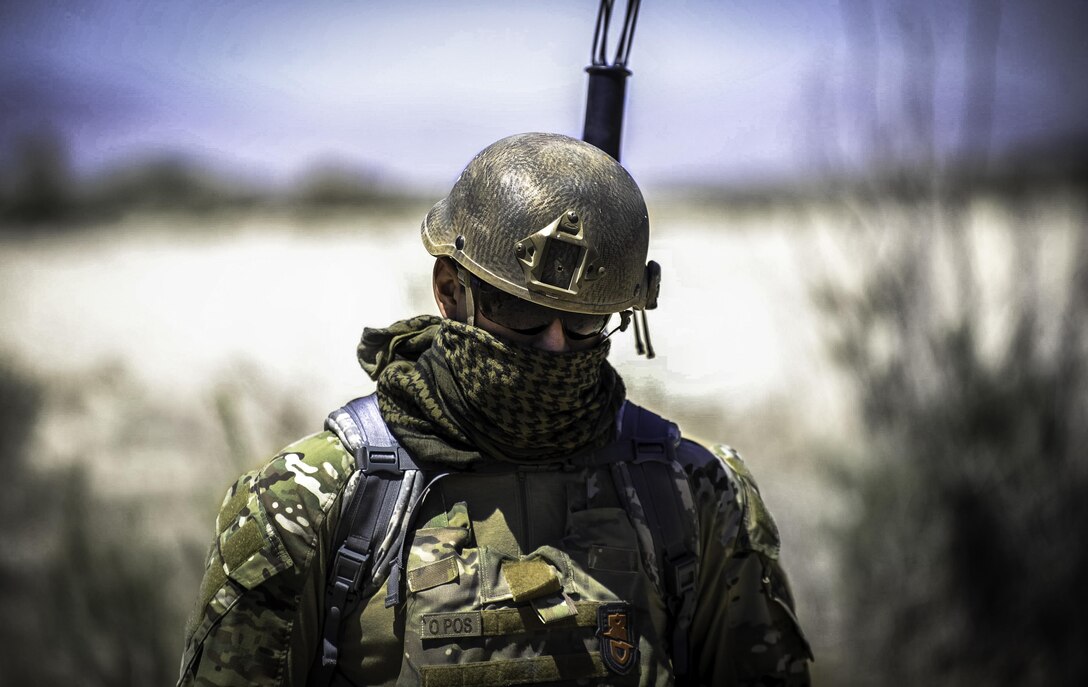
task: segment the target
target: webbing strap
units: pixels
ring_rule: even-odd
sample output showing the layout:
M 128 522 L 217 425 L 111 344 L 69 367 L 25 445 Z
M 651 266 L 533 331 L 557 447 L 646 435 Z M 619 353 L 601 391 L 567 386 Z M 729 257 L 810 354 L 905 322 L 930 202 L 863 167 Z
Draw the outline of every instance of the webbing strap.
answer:
M 405 470 L 417 469 L 407 454 L 397 443 L 382 420 L 375 394 L 352 401 L 329 416 L 329 424 L 354 453 L 357 469 L 362 472 L 357 488 L 343 511 L 333 544 L 339 544 L 330 566 L 326 595 L 325 619 L 323 624 L 321 654 L 310 684 L 329 685 L 336 673 L 341 622 L 351 607 L 358 602 L 361 589 L 371 573 L 376 542 L 385 535 L 401 492 Z
M 626 403 L 620 416 L 620 445 L 628 442 L 632 454 L 628 461 L 614 462 L 613 469 L 622 483 L 629 483 L 635 492 L 661 564 L 662 588 L 669 612 L 674 675 L 684 677 L 690 669 L 689 627 L 694 613 L 698 565 L 695 523 L 687 510 L 681 490 L 686 490 L 690 500 L 690 487 L 675 460 L 675 426 L 657 415 L 631 403 Z
M 504 687 L 515 684 L 567 681 L 606 676 L 610 675 L 599 652 L 502 660 L 494 659 L 487 661 L 446 665 L 425 666 L 420 669 L 421 683 L 424 687 Z

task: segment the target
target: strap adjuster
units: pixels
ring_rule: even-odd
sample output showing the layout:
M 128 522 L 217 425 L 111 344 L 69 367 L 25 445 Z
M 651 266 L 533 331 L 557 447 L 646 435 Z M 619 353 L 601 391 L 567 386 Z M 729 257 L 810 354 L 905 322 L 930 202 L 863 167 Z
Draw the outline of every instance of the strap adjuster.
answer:
M 386 473 L 395 474 L 400 474 L 407 470 L 416 468 L 415 464 L 404 449 L 398 445 L 390 446 L 373 446 L 365 444 L 357 450 L 357 463 L 366 474 Z
M 681 601 L 695 589 L 697 582 L 697 570 L 698 558 L 692 553 L 688 552 L 675 559 L 668 560 L 665 567 L 666 573 L 666 583 L 669 595 Z
M 358 590 L 360 580 L 369 560 L 369 555 L 357 553 L 343 544 L 337 552 L 332 565 L 331 579 L 333 583 L 330 588 L 340 587 L 342 585 L 345 590 L 352 593 Z
M 632 438 L 632 444 L 634 456 L 632 462 L 637 465 L 645 463 L 663 463 L 668 462 L 669 458 L 668 446 L 665 441 L 660 439 L 646 438 Z

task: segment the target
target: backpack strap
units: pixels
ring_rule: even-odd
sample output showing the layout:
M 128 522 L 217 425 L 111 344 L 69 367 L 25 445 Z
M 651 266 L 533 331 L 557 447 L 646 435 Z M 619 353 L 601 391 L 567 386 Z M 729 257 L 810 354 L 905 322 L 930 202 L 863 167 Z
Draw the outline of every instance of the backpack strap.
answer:
M 316 680 L 311 679 L 311 684 L 330 685 L 336 673 L 341 623 L 351 608 L 363 598 L 369 598 L 381 585 L 399 556 L 405 523 L 410 519 L 410 512 L 422 494 L 424 477 L 417 465 L 391 434 L 379 411 L 376 393 L 354 400 L 329 415 L 326 425 L 355 456 L 356 469 L 344 495 L 341 517 L 331 548 L 336 550 L 329 569 L 320 659 L 315 666 Z
M 669 612 L 672 657 L 674 673 L 679 680 L 690 672 L 689 632 L 696 601 L 698 525 L 690 483 L 675 454 L 680 438 L 678 426 L 651 412 L 628 401 L 619 412 L 619 439 L 605 450 L 604 460 L 611 463 L 613 477 L 630 516 L 636 524 L 642 522 L 652 538 L 653 556 L 646 568 L 659 572 L 659 584 Z

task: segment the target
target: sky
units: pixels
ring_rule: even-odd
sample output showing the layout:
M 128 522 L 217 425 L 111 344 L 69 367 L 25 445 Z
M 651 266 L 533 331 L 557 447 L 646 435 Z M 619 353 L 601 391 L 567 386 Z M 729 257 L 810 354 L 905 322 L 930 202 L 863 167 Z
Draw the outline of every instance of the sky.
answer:
M 194 0 L 163 2 L 135 0 L 6 0 L 0 6 L 0 153 L 10 160 L 15 139 L 48 128 L 65 138 L 74 168 L 83 175 L 159 153 L 177 153 L 255 181 L 288 184 L 316 166 L 338 164 L 366 170 L 391 182 L 438 188 L 450 183 L 474 152 L 507 134 L 536 129 L 580 136 L 596 3 L 592 0 L 429 2 Z M 969 109 L 968 20 L 972 6 L 995 7 L 998 0 L 904 0 L 645 0 L 632 50 L 622 160 L 642 183 L 748 183 L 801 178 L 831 166 L 862 165 L 876 157 L 948 155 L 988 139 L 995 152 L 1087 133 L 1088 68 L 1088 1 L 1044 0 L 1004 3 L 997 27 L 992 126 L 979 127 L 979 113 Z

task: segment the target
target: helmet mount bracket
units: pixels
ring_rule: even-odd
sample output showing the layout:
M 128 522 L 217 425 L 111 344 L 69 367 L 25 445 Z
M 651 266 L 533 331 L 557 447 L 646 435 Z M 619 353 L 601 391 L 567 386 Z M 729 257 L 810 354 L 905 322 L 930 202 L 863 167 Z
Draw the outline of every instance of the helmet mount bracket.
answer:
M 514 244 L 514 253 L 522 267 L 527 289 L 546 295 L 561 296 L 577 295 L 586 284 L 594 281 L 605 273 L 605 267 L 599 264 L 596 250 L 586 241 L 583 220 L 576 211 L 568 209 L 546 226 Z

